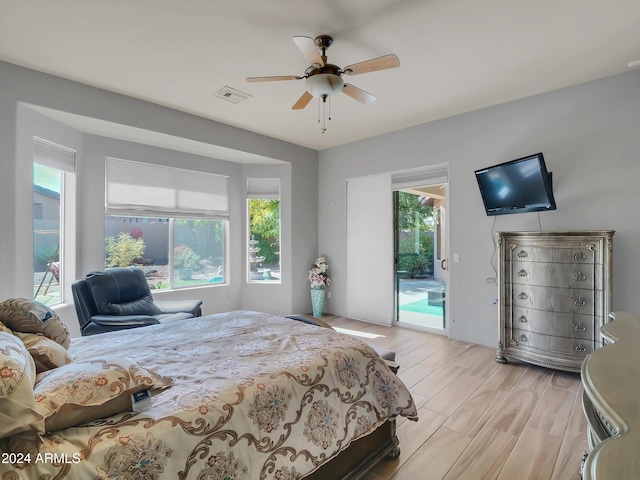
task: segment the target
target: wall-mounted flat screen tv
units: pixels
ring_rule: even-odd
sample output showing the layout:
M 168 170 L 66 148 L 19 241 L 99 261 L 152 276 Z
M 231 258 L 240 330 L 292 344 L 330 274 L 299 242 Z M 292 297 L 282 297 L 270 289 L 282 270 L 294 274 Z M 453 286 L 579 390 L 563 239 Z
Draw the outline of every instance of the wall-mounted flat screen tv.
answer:
M 552 189 L 551 175 L 547 170 L 542 152 L 532 155 L 475 171 L 476 177 L 487 216 L 538 211 L 547 211 L 557 209 Z

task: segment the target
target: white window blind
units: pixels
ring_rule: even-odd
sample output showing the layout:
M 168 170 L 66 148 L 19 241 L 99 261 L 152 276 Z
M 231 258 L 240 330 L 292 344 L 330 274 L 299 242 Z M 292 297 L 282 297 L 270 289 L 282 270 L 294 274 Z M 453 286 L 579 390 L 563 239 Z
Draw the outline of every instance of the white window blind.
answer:
M 105 199 L 107 215 L 118 215 L 164 217 L 178 217 L 228 219 L 229 211 L 228 177 L 220 175 L 117 159 L 106 158 L 106 180 Z
M 64 171 L 70 172 L 74 172 L 75 168 L 75 151 L 69 149 L 39 138 L 34 137 L 33 142 L 33 146 L 34 150 L 33 155 L 33 159 L 34 163 Z
M 280 199 L 280 178 L 247 178 L 247 198 L 254 199 Z
M 444 184 L 448 183 L 448 164 L 440 164 L 432 166 L 394 172 L 392 175 L 392 190 L 400 190 L 408 188 Z

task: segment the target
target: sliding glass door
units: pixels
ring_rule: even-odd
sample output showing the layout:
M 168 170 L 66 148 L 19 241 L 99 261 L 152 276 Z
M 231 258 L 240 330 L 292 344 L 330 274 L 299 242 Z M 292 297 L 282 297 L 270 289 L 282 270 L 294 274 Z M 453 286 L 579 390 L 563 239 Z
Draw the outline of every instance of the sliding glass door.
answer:
M 446 239 L 445 216 L 446 184 L 440 184 L 399 189 L 393 191 L 394 205 L 395 287 L 396 320 L 402 324 L 441 330 L 446 329 Z

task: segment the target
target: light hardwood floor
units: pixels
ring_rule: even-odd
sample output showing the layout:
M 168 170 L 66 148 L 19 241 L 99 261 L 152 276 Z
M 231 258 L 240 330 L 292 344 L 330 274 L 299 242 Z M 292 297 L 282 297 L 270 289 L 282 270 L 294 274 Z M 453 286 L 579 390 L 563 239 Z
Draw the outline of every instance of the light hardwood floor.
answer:
M 398 374 L 411 392 L 418 407 L 419 422 L 399 419 L 397 432 L 402 455 L 396 460 L 383 460 L 366 476 L 366 480 L 446 480 L 457 479 L 474 480 L 487 479 L 510 480 L 578 480 L 582 454 L 587 450 L 586 424 L 581 407 L 582 388 L 579 375 L 547 369 L 513 361 L 505 365 L 494 362 L 496 349 L 452 340 L 442 336 L 398 327 L 389 328 L 339 317 L 325 316 L 325 320 L 335 328 L 361 337 L 365 342 L 395 351 L 400 368 Z

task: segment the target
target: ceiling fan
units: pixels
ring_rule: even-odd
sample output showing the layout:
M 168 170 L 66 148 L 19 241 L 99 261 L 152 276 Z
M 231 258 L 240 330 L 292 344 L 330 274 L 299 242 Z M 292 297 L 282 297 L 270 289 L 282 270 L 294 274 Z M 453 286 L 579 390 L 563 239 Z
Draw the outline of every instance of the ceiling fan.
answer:
M 377 97 L 359 88 L 344 82 L 343 75 L 355 75 L 398 67 L 400 63 L 396 55 L 391 54 L 357 63 L 341 68 L 336 65 L 327 63 L 327 49 L 333 44 L 333 38 L 328 35 L 321 35 L 314 38 L 303 36 L 292 36 L 293 41 L 310 63 L 303 76 L 294 75 L 253 77 L 245 78 L 249 82 L 261 82 L 305 79 L 306 90 L 291 109 L 297 110 L 304 109 L 314 97 L 319 98 L 324 104 L 330 95 L 342 92 L 361 103 L 368 104 L 374 102 Z

